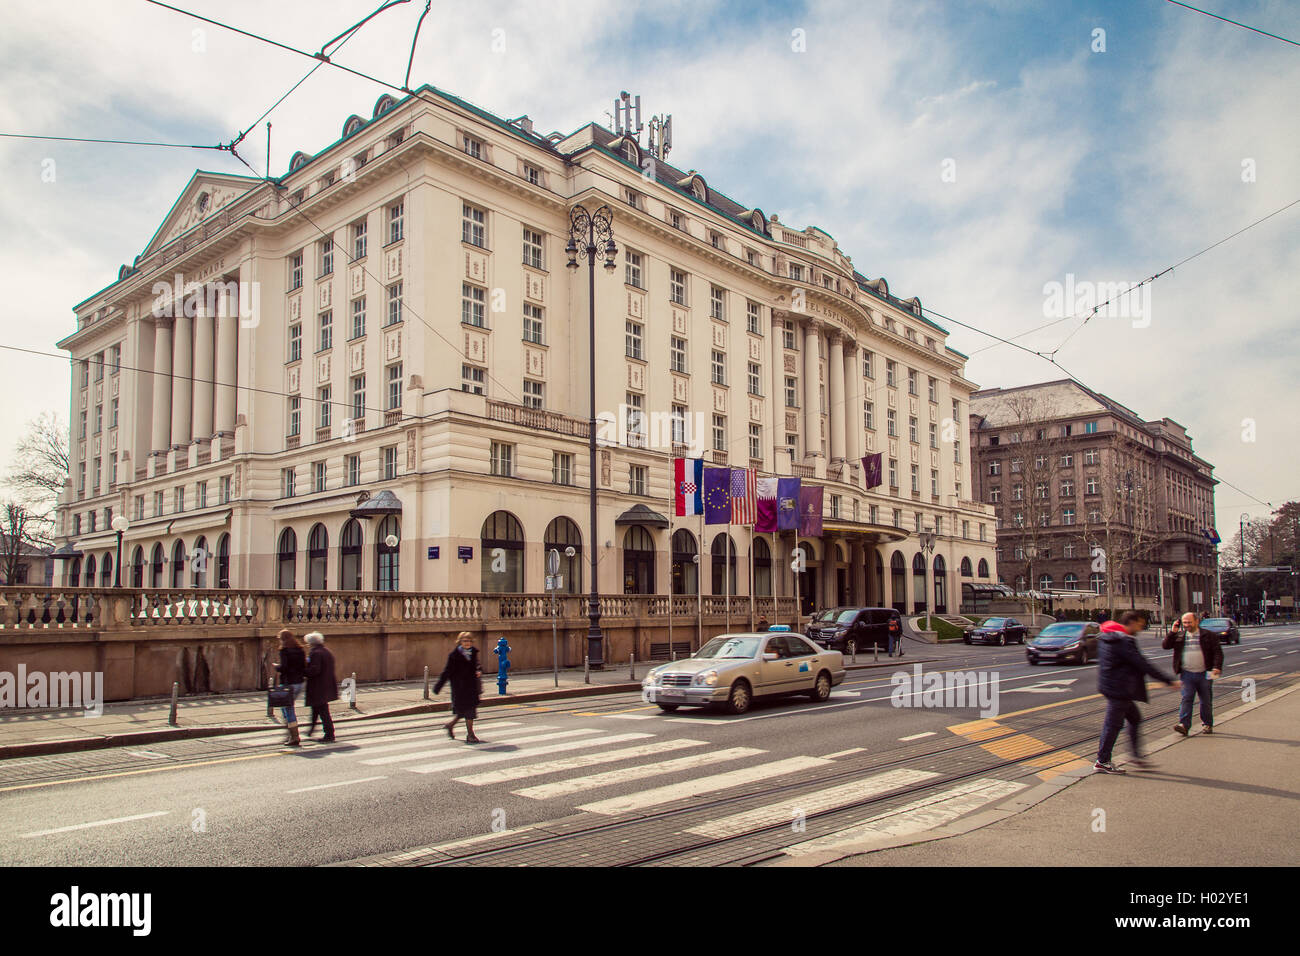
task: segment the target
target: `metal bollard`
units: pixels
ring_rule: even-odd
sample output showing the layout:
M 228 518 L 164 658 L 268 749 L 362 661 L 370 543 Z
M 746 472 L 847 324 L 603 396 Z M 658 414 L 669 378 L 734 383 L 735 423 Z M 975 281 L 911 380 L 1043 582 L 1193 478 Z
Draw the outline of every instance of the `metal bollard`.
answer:
M 879 649 L 879 644 L 873 644 L 873 663 L 878 663 Z
M 429 668 L 426 664 L 424 667 L 423 690 L 423 699 L 427 700 L 430 699 L 430 685 Z
M 178 700 L 179 686 L 178 682 L 174 682 L 172 693 L 170 711 L 168 720 L 169 726 L 175 727 L 178 726 Z
M 352 684 L 350 695 L 350 710 L 357 710 L 357 705 L 356 700 L 357 694 L 356 673 L 352 672 L 351 676 Z
M 635 653 L 634 649 L 630 651 L 630 675 L 629 673 L 630 680 L 636 680 L 635 667 Z
M 588 658 L 584 656 L 584 684 L 590 684 L 590 663 Z

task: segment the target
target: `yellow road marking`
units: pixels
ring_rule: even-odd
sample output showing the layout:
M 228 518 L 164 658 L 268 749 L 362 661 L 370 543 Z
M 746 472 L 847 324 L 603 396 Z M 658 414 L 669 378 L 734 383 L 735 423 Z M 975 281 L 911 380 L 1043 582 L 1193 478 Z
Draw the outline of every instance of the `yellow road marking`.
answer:
M 86 782 L 117 777 L 122 777 L 184 769 L 195 767 L 266 758 L 285 755 L 284 750 L 270 753 L 256 754 L 191 763 L 179 764 L 103 774 L 97 774 L 74 778 L 0 787 L 0 792 L 8 792 L 45 787 Z

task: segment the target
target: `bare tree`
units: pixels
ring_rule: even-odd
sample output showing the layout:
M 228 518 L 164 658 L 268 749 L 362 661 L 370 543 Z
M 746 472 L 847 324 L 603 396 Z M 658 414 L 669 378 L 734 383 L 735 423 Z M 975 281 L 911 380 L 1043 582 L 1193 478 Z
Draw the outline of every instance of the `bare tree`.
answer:
M 1051 423 L 1058 417 L 1055 404 L 1031 393 L 1010 396 L 1005 403 L 1014 417 L 1012 440 L 1013 447 L 1009 470 L 1009 499 L 1014 510 L 1012 523 L 1023 557 L 1027 587 L 1031 594 L 1031 614 L 1035 609 L 1032 593 L 1037 586 L 1034 571 L 1036 562 L 1044 555 L 1045 547 L 1053 538 L 1053 528 L 1060 518 L 1061 502 L 1055 492 L 1062 469 L 1062 459 L 1066 444 L 1061 428 Z
M 0 506 L 0 576 L 5 584 L 15 584 L 21 575 L 20 570 L 36 549 L 49 543 L 42 520 L 36 519 L 20 504 L 10 501 Z
M 1156 487 L 1150 467 L 1118 436 L 1112 436 L 1102 470 L 1094 475 L 1085 474 L 1085 511 L 1078 527 L 1081 538 L 1090 549 L 1094 567 L 1104 574 L 1108 608 L 1115 609 L 1115 575 L 1132 575 L 1136 562 L 1149 560 L 1159 545 L 1156 523 Z M 1133 585 L 1130 579 L 1128 589 L 1133 601 Z
M 53 519 L 58 497 L 67 483 L 69 471 L 69 437 L 67 428 L 54 413 L 43 413 L 29 423 L 26 434 L 20 439 L 15 449 L 10 470 L 5 482 L 29 513 Z

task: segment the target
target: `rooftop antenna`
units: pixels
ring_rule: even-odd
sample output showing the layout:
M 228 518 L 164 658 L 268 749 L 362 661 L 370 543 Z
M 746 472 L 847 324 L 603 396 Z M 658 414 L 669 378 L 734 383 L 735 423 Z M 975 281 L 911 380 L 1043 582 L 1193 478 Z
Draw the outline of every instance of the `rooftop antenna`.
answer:
M 661 114 L 653 116 L 649 122 L 648 135 L 648 149 L 657 159 L 664 161 L 672 145 L 672 114 Z
M 622 91 L 619 96 L 614 102 L 614 115 L 615 133 L 631 135 L 635 139 L 639 140 L 640 133 L 644 128 L 641 118 L 641 99 L 639 95 L 633 97 L 626 91 Z

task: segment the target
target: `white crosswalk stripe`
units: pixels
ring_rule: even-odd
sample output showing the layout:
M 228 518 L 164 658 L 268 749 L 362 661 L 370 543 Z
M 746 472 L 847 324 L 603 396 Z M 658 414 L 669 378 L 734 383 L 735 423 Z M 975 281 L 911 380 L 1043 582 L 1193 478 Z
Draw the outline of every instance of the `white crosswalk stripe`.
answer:
M 506 761 L 535 756 L 623 742 L 648 739 L 653 735 L 644 733 L 628 733 L 599 737 L 565 741 L 533 747 L 522 747 L 517 751 L 498 752 L 480 751 L 467 756 L 406 768 L 413 773 L 434 773 L 489 763 Z
M 681 739 L 671 739 L 629 748 L 578 755 L 518 767 L 498 769 L 454 778 L 459 782 L 477 786 L 507 782 L 528 777 L 544 775 L 645 756 L 655 756 L 661 753 L 707 745 L 704 741 Z
M 799 756 L 665 786 L 582 805 L 578 809 L 596 814 L 613 815 L 648 808 L 686 797 L 732 788 L 786 774 L 833 765 L 823 758 Z
M 709 766 L 766 753 L 757 748 L 737 747 L 691 755 L 659 762 L 618 769 L 513 791 L 515 795 L 539 799 L 547 799 L 652 777 L 656 777 L 704 766 Z
M 779 802 L 701 823 L 686 832 L 717 839 L 780 823 L 791 823 L 797 815 L 807 815 L 838 807 L 937 777 L 937 773 L 917 770 L 897 769 L 840 785 L 785 799 Z
M 363 759 L 359 762 L 368 765 L 385 765 L 423 759 L 432 756 L 440 756 L 442 752 L 454 748 L 459 752 L 465 749 L 466 745 L 447 739 L 440 742 L 429 742 L 422 752 L 397 754 L 371 759 Z M 533 733 L 508 740 L 509 746 L 597 734 L 602 732 L 592 728 L 579 728 L 569 730 L 544 733 Z M 514 756 L 519 751 L 508 751 L 507 756 Z M 502 753 L 499 751 L 478 751 L 482 753 Z M 484 747 L 493 747 L 495 743 L 485 743 Z M 647 737 L 652 735 L 645 734 L 640 736 Z
M 446 737 L 442 727 L 427 729 L 414 733 L 366 739 L 354 742 L 340 740 L 339 745 L 350 744 L 350 750 L 340 750 L 327 755 L 332 758 L 349 756 L 358 749 L 363 749 L 367 755 L 410 749 L 416 747 L 434 748 L 443 747 L 466 747 L 463 739 L 455 740 Z M 492 734 L 492 741 L 526 734 L 557 729 L 556 725 L 516 726 L 514 722 L 505 722 L 495 725 Z

